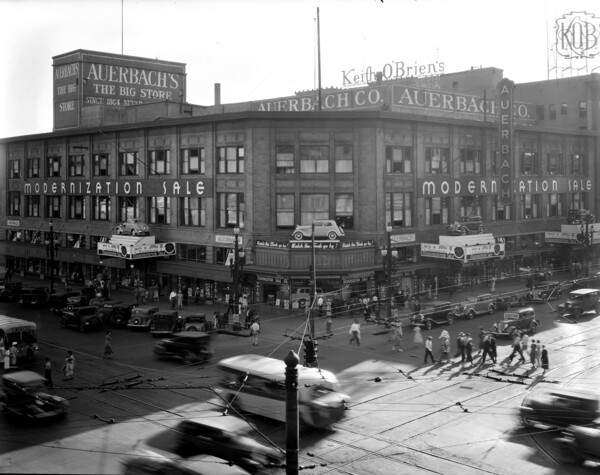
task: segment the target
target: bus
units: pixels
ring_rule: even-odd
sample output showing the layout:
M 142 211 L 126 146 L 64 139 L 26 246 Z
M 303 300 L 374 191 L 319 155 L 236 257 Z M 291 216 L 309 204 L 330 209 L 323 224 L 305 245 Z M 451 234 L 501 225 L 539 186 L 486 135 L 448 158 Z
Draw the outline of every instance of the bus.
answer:
M 215 390 L 224 401 L 238 410 L 259 415 L 282 422 L 286 422 L 286 407 L 285 364 L 282 360 L 256 355 L 239 355 L 222 360 L 217 365 L 220 375 L 220 381 Z M 331 372 L 317 368 L 298 367 L 298 391 L 299 421 L 304 426 L 320 428 L 326 427 L 340 420 L 343 416 L 350 398 L 341 392 L 341 388 L 336 376 Z
M 16 341 L 17 353 L 17 359 L 32 359 L 38 350 L 37 341 L 37 328 L 36 323 L 3 315 L 0 315 L 0 336 L 4 341 L 4 349 L 9 349 Z

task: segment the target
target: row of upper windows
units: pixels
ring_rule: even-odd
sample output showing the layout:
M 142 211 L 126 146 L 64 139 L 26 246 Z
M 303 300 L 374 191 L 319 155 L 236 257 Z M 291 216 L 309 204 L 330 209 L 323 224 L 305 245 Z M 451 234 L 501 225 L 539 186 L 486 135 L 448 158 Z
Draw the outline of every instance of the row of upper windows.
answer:
M 295 174 L 298 164 L 300 173 L 330 173 L 329 147 L 312 145 L 299 147 L 299 165 L 297 162 L 293 145 L 277 145 L 276 150 L 276 173 L 281 174 Z M 550 174 L 582 174 L 586 173 L 585 154 L 573 153 L 567 163 L 563 152 L 549 152 L 546 156 L 546 171 Z M 388 145 L 386 149 L 386 172 L 392 174 L 411 174 L 414 169 L 414 154 L 412 146 L 402 146 Z M 244 147 L 218 147 L 217 174 L 244 173 Z M 425 173 L 450 173 L 451 155 L 449 147 L 425 147 Z M 192 148 L 180 150 L 180 169 L 182 174 L 206 174 L 206 156 L 204 148 Z M 480 174 L 485 167 L 483 150 L 474 148 L 459 149 L 460 174 Z M 154 150 L 148 152 L 148 175 L 169 175 L 171 171 L 170 150 Z M 352 173 L 354 160 L 352 144 L 334 146 L 334 173 Z M 143 162 L 139 159 L 138 152 L 121 152 L 119 156 L 119 176 L 139 176 Z M 522 174 L 540 174 L 542 169 L 541 161 L 538 152 L 521 152 L 519 166 Z M 109 176 L 111 170 L 110 153 L 92 155 L 92 176 Z M 68 177 L 83 177 L 86 173 L 86 155 L 70 155 L 68 159 Z M 46 158 L 46 178 L 62 177 L 62 157 L 53 157 Z M 41 178 L 41 158 L 27 158 L 26 163 L 25 178 Z M 21 160 L 13 159 L 9 161 L 9 177 L 16 179 L 23 178 L 21 174 Z M 499 153 L 495 152 L 492 158 L 491 173 L 499 173 L 500 161 Z
M 339 193 L 334 195 L 334 206 L 330 205 L 330 193 L 300 193 L 299 217 L 296 208 L 296 195 L 292 193 L 281 193 L 276 195 L 276 228 L 293 228 L 298 223 L 309 224 L 316 220 L 329 219 L 332 213 L 337 224 L 354 230 L 354 195 L 350 193 Z M 548 196 L 545 215 L 542 211 L 540 194 L 523 194 L 518 197 L 519 215 L 521 219 L 565 216 L 569 208 L 588 208 L 587 193 L 564 194 L 555 193 Z M 245 207 L 244 193 L 217 193 L 216 224 L 218 228 L 244 227 Z M 386 221 L 394 226 L 413 227 L 414 193 L 386 193 L 385 200 Z M 504 205 L 496 195 L 490 198 L 466 196 L 460 198 L 459 216 L 481 215 L 482 203 L 485 199 L 491 199 L 492 220 L 511 220 L 516 218 L 513 205 Z M 198 197 L 179 198 L 179 226 L 206 226 L 206 200 Z M 451 198 L 447 197 L 425 197 L 425 225 L 449 223 Z M 171 224 L 171 197 L 148 197 L 145 202 L 150 224 Z M 135 197 L 118 197 L 118 213 L 119 221 L 140 217 L 140 206 L 143 199 Z M 111 221 L 111 197 L 91 196 L 91 219 L 98 221 Z M 68 196 L 67 201 L 67 218 L 85 220 L 88 214 L 86 207 L 88 202 L 85 196 Z M 57 196 L 46 197 L 44 218 L 63 218 L 62 198 Z M 37 195 L 26 195 L 23 214 L 27 217 L 41 217 L 42 210 L 41 197 Z M 13 191 L 8 194 L 8 216 L 21 216 L 21 194 Z
M 563 116 L 568 114 L 568 107 L 567 103 L 562 103 L 558 104 L 548 104 L 548 120 L 557 120 L 557 114 L 560 110 L 560 115 Z M 587 101 L 579 101 L 579 110 L 578 112 L 579 118 L 584 119 L 587 117 Z M 546 105 L 536 105 L 536 112 L 537 120 L 545 120 L 546 115 L 545 113 L 546 109 Z
M 167 175 L 171 173 L 171 155 L 170 150 L 152 150 L 148 152 L 147 163 L 140 159 L 139 152 L 119 152 L 118 157 L 119 176 L 137 176 L 141 175 L 143 168 L 147 167 L 149 175 Z M 240 146 L 217 147 L 217 173 L 244 173 L 244 147 Z M 206 174 L 206 156 L 204 148 L 189 148 L 180 150 L 180 169 L 182 174 Z M 111 154 L 107 153 L 92 154 L 91 165 L 93 176 L 110 176 L 112 171 Z M 67 160 L 67 177 L 84 177 L 87 170 L 86 166 L 87 156 L 81 153 L 80 155 L 70 155 Z M 51 156 L 46 158 L 46 178 L 63 177 L 63 159 L 59 156 Z M 26 158 L 25 165 L 25 178 L 42 178 L 42 165 L 40 157 Z M 9 164 L 9 178 L 21 178 L 21 159 L 10 159 Z

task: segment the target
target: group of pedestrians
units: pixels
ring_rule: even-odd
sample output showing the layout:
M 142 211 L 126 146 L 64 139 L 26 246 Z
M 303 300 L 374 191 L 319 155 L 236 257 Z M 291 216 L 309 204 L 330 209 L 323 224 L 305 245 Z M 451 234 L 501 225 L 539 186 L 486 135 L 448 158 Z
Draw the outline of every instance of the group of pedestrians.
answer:
M 513 350 L 507 359 L 511 364 L 513 359 L 517 354 L 520 356 L 519 363 L 526 363 L 525 353 L 529 352 L 529 360 L 533 369 L 540 367 L 542 368 L 544 372 L 549 369 L 549 357 L 548 352 L 545 346 L 541 344 L 540 340 L 530 339 L 528 335 L 524 333 L 520 333 L 515 336 L 512 344 Z

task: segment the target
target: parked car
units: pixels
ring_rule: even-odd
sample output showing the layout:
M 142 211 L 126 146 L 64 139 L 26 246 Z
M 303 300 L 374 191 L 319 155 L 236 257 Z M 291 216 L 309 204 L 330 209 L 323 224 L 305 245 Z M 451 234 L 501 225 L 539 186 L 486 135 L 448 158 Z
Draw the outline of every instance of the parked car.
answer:
M 463 235 L 481 233 L 485 232 L 485 227 L 483 225 L 483 221 L 481 216 L 460 216 L 458 220 L 448 226 L 448 233 L 452 235 Z
M 536 317 L 534 309 L 531 307 L 526 307 L 513 312 L 505 312 L 502 320 L 497 324 L 492 325 L 489 333 L 493 334 L 496 337 L 500 337 L 505 336 L 513 338 L 520 332 L 523 331 L 535 333 L 537 327 L 541 325 L 541 322 Z
M 176 332 L 179 327 L 179 317 L 177 311 L 160 311 L 153 314 L 153 322 L 150 331 L 153 337 L 164 336 L 168 336 Z
M 562 428 L 570 425 L 588 425 L 600 416 L 600 392 L 584 389 L 573 389 L 563 388 L 548 392 L 542 392 L 532 393 L 525 398 L 519 412 L 526 427 L 538 427 Z
M 48 289 L 44 287 L 37 287 L 33 288 L 29 287 L 27 288 L 23 288 L 19 302 L 24 306 L 29 306 L 36 307 L 45 305 L 48 300 L 49 294 Z
M 68 291 L 70 292 L 56 292 L 49 295 L 45 305 L 49 310 L 56 313 L 60 313 L 67 307 L 69 298 L 79 296 L 78 292 Z
M 314 224 L 314 235 L 315 239 L 323 239 L 336 240 L 345 235 L 343 228 L 338 226 L 335 220 L 315 220 L 311 225 L 297 225 L 297 226 L 292 235 L 295 240 L 299 241 L 305 238 L 312 238 L 312 230 Z
M 127 328 L 134 330 L 135 329 L 139 329 L 150 330 L 153 324 L 153 315 L 159 311 L 159 307 L 153 306 L 140 306 L 131 309 L 131 314 L 129 319 L 127 323 Z
M 185 331 L 197 331 L 202 332 L 206 331 L 206 314 L 190 314 L 188 315 L 180 315 L 178 331 L 184 332 Z
M 103 325 L 103 321 L 97 314 L 98 308 L 94 306 L 83 307 L 75 308 L 70 311 L 64 311 L 61 320 L 61 326 L 64 328 L 71 327 L 76 328 L 80 331 L 83 332 L 94 329 L 101 329 Z
M 558 305 L 557 310 L 559 316 L 570 318 L 580 318 L 584 315 L 597 314 L 599 305 L 598 301 L 600 293 L 599 289 L 579 289 L 570 292 L 566 302 Z
M 23 290 L 23 286 L 22 282 L 5 282 L 4 287 L 0 292 L 0 301 L 17 302 L 20 298 Z
M 555 281 L 548 282 L 544 282 L 535 286 L 534 293 L 534 297 L 546 301 L 555 300 L 562 297 L 563 293 L 561 286 L 561 282 Z
M 521 307 L 525 305 L 528 301 L 525 293 L 513 293 L 497 296 L 494 300 L 494 305 L 497 310 L 508 310 L 515 307 Z
M 174 333 L 172 337 L 164 339 L 157 343 L 154 349 L 154 354 L 160 358 L 181 358 L 185 364 L 190 364 L 196 362 L 203 362 L 209 360 L 212 356 L 213 352 L 211 346 L 211 335 L 207 333 L 198 331 L 182 331 L 184 332 Z
M 454 319 L 461 318 L 467 318 L 471 319 L 478 315 L 487 314 L 493 314 L 496 309 L 493 295 L 488 293 L 489 294 L 483 294 L 475 297 L 473 296 L 467 297 L 467 300 L 458 305 L 453 312 Z
M 112 303 L 108 304 L 106 303 L 99 308 L 97 314 L 105 324 L 115 326 L 126 326 L 131 316 L 133 309 L 137 307 L 137 303 L 131 303 L 127 304 L 118 302 L 119 303 Z
M 600 462 L 600 419 L 596 419 L 591 424 L 583 426 L 581 425 L 571 425 L 566 428 L 560 438 L 554 439 L 553 444 L 555 449 L 554 451 L 558 456 L 560 463 L 581 464 L 587 460 L 591 460 L 597 463 Z
M 85 306 L 88 306 L 91 299 L 91 297 L 82 295 L 77 295 L 68 298 L 64 310 L 70 311 L 74 308 Z
M 198 454 L 208 454 L 225 459 L 253 473 L 262 471 L 270 464 L 280 464 L 283 460 L 282 453 L 274 448 L 263 444 L 249 437 L 248 433 L 249 425 L 242 419 L 231 416 L 215 416 L 210 413 L 205 417 L 197 417 L 183 420 L 174 428 L 174 432 L 179 438 L 177 453 L 186 457 Z
M 14 417 L 22 420 L 34 420 L 38 421 L 65 416 L 69 410 L 69 403 L 65 398 L 55 395 L 49 394 L 41 390 L 45 382 L 45 378 L 31 371 L 19 371 L 6 374 L 2 376 L 2 393 L 0 397 L 0 402 L 6 415 Z
M 448 302 L 436 302 L 432 304 L 425 304 L 420 313 L 411 317 L 410 322 L 412 328 L 417 326 L 429 330 L 431 330 L 433 326 L 447 324 L 451 325 L 454 321 L 453 311 L 455 304 Z
M 123 234 L 129 234 L 133 236 L 140 235 L 145 235 L 149 234 L 149 226 L 140 220 L 136 219 L 129 219 L 124 222 L 120 224 L 116 227 L 116 233 L 120 235 Z

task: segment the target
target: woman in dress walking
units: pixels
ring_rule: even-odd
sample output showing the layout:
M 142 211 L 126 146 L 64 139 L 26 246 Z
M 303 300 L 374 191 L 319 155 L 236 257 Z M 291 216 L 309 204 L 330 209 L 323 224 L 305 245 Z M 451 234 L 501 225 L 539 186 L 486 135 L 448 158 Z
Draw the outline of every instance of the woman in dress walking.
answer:
M 74 358 L 73 354 L 71 350 L 67 350 L 67 355 L 65 359 L 65 364 L 63 368 L 63 369 L 65 376 L 65 380 L 72 380 L 74 376 Z
M 111 332 L 109 329 L 106 333 L 104 351 L 103 358 L 108 358 L 108 359 L 112 358 L 113 353 L 112 344 Z

